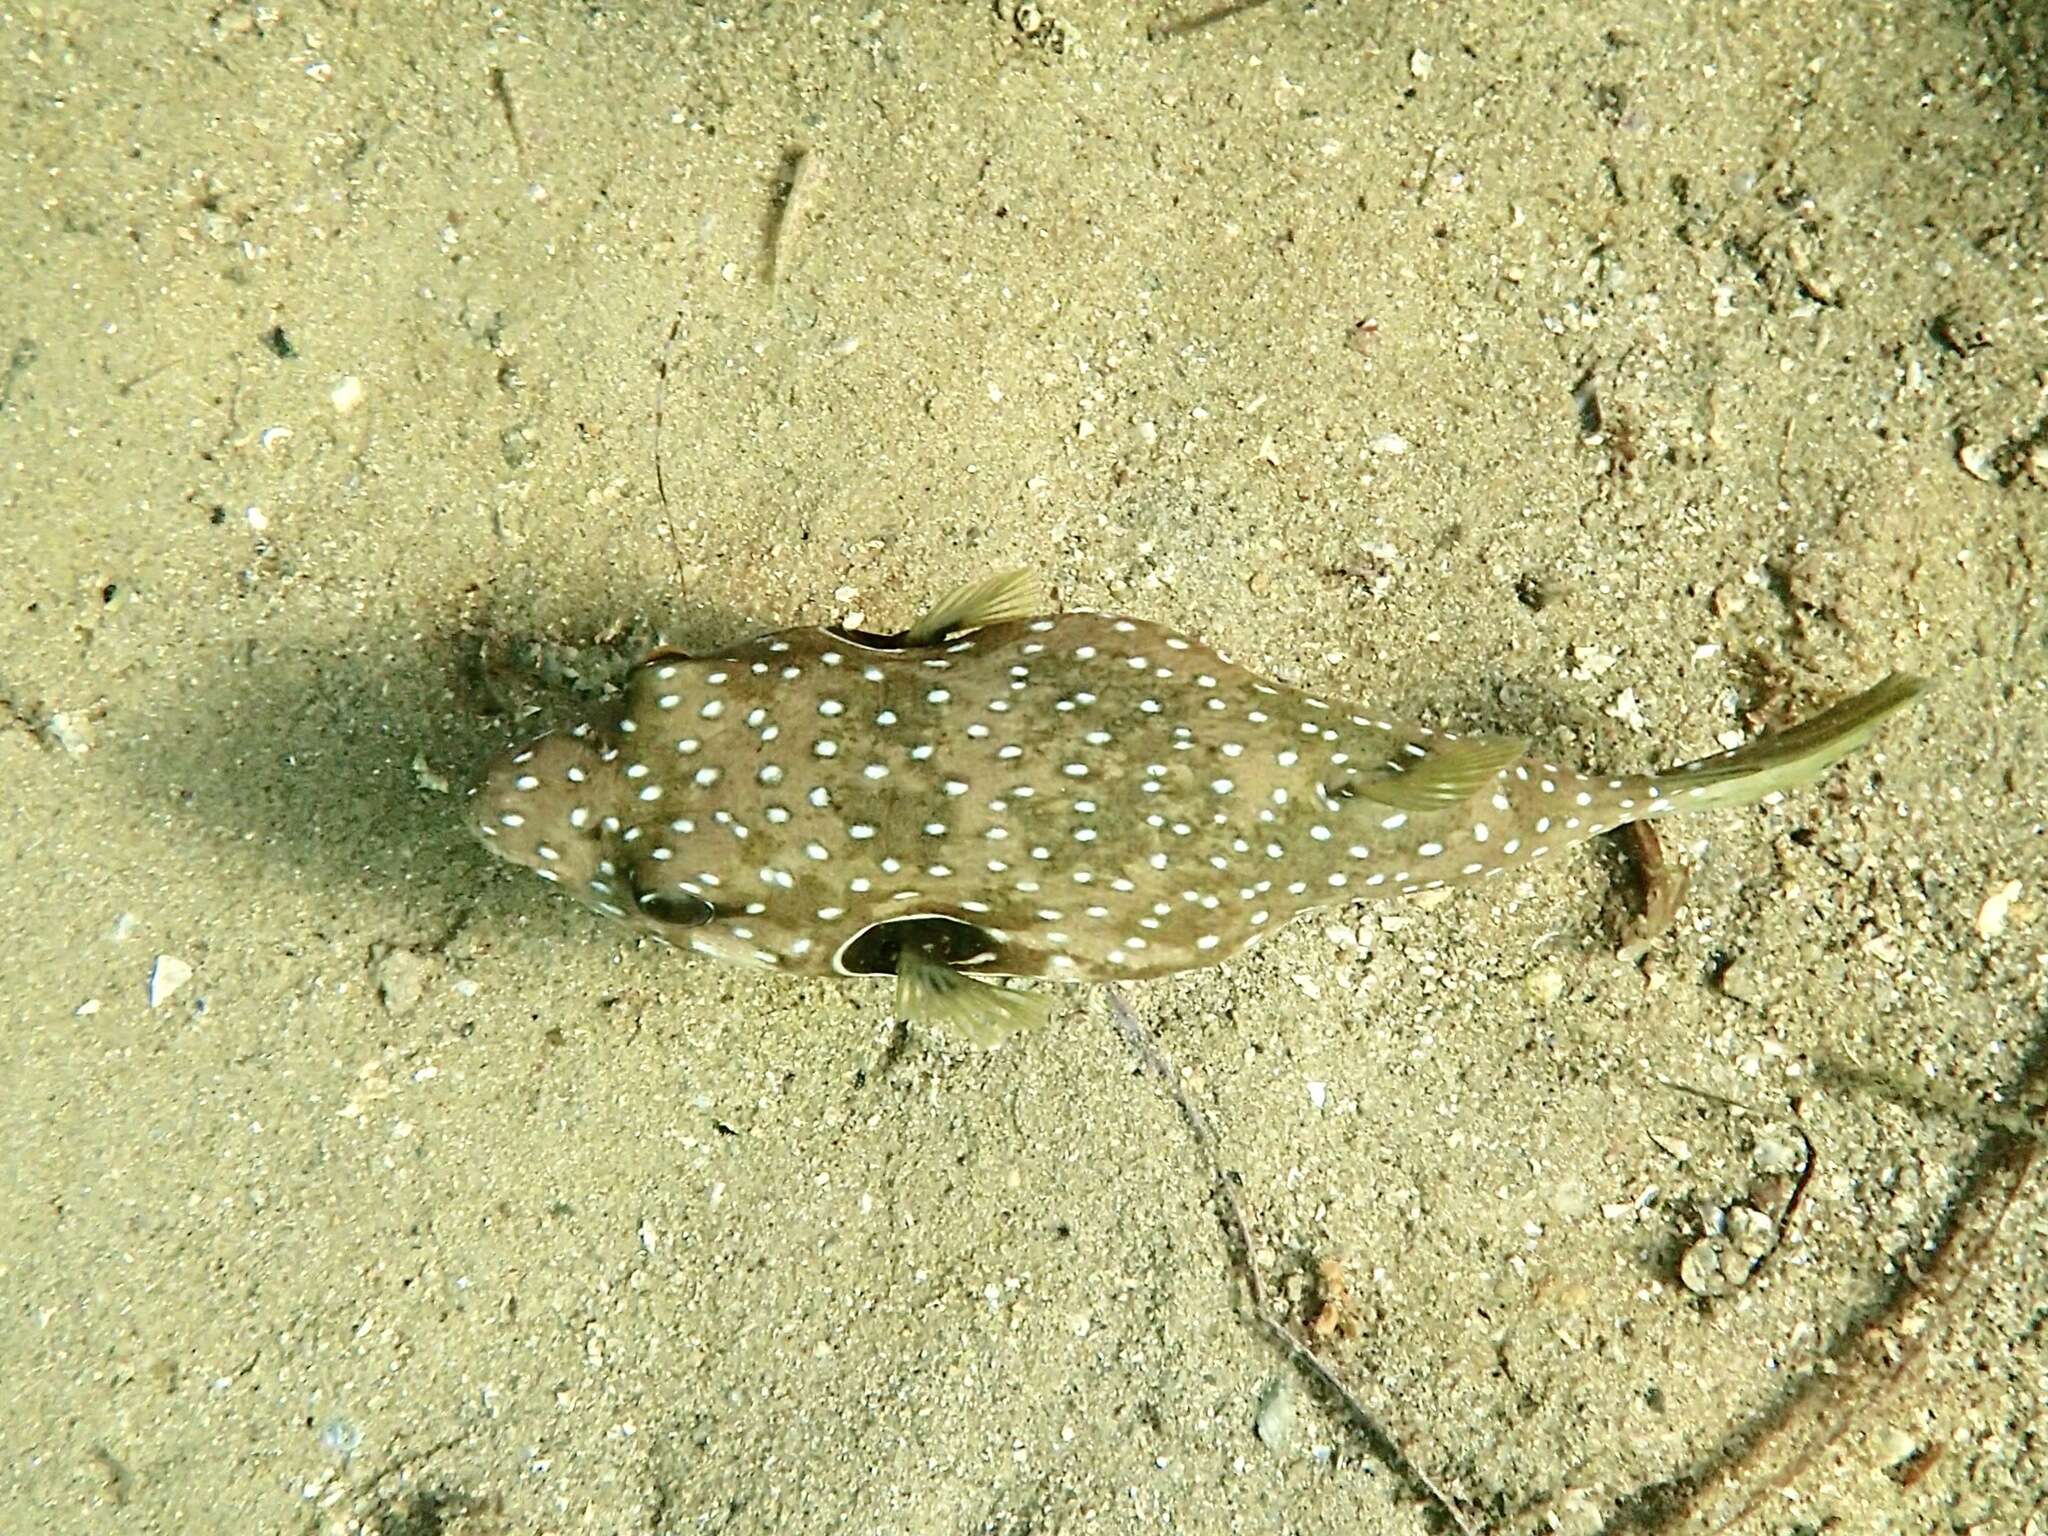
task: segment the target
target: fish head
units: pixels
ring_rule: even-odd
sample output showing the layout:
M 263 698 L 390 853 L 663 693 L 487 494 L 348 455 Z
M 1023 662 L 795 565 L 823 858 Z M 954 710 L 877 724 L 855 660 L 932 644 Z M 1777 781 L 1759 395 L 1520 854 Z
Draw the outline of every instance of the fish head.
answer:
M 602 744 L 586 726 L 575 732 L 549 733 L 497 756 L 471 791 L 473 831 L 492 853 L 595 905 L 602 902 L 623 910 L 610 883 L 616 866 L 608 848 L 619 827 L 611 767 Z
M 492 853 L 533 873 L 602 916 L 620 921 L 644 937 L 705 950 L 711 947 L 699 931 L 717 914 L 706 888 L 683 876 L 658 831 L 672 812 L 686 818 L 693 808 L 710 821 L 716 800 L 686 777 L 674 784 L 656 777 L 639 750 L 631 708 L 607 722 L 586 723 L 535 738 L 494 758 L 471 792 L 471 829 Z M 749 946 L 742 958 L 759 958 Z

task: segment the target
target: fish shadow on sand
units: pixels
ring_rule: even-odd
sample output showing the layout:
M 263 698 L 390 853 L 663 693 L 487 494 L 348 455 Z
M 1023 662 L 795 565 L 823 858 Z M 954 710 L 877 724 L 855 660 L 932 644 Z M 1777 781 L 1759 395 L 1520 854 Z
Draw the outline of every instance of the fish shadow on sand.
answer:
M 389 909 L 398 935 L 444 935 L 478 905 L 509 910 L 530 896 L 476 844 L 465 801 L 474 773 L 516 736 L 535 734 L 601 697 L 656 642 L 707 652 L 775 626 L 714 606 L 683 601 L 624 619 L 618 602 L 599 595 L 551 598 L 546 628 L 499 615 L 506 605 L 474 593 L 467 609 L 409 626 L 366 626 L 341 650 L 269 637 L 241 642 L 230 670 L 182 693 L 176 707 L 134 725 L 147 735 L 133 766 L 158 804 L 167 788 L 219 871 L 209 878 L 257 903 L 286 883 L 350 906 L 366 898 Z

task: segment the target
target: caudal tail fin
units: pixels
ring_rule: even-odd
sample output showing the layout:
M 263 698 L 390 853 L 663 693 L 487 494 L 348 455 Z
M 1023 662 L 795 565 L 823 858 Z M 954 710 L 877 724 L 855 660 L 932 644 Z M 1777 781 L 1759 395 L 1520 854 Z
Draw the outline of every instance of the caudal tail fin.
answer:
M 1738 749 L 1684 765 L 1658 777 L 1658 795 L 1676 810 L 1711 809 L 1746 804 L 1805 785 L 1869 741 L 1883 722 L 1910 702 L 1926 686 L 1923 679 L 1896 672 L 1869 689 L 1795 726 L 1765 736 Z

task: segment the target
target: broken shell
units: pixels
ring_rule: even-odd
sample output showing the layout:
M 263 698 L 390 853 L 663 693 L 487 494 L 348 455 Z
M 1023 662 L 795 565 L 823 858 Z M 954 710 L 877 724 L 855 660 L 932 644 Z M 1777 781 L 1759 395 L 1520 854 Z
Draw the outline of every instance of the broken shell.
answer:
M 1692 1244 L 1681 1258 L 1678 1277 L 1687 1290 L 1704 1297 L 1716 1297 L 1726 1294 L 1729 1282 L 1724 1271 L 1723 1258 L 1726 1245 L 1721 1238 L 1707 1237 Z
M 1760 1259 L 1776 1242 L 1776 1225 L 1768 1215 L 1749 1206 L 1739 1205 L 1728 1210 L 1726 1221 L 1728 1237 L 1738 1251 L 1752 1259 Z

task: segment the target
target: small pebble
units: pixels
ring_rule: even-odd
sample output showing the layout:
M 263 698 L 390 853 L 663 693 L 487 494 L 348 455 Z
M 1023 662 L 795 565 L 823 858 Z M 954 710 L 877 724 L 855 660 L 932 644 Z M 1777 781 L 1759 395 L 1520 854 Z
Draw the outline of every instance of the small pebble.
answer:
M 1649 1139 L 1677 1162 L 1682 1163 L 1688 1162 L 1692 1154 L 1689 1143 L 1682 1139 L 1653 1132 L 1649 1134 Z
M 1723 1244 L 1720 1253 L 1720 1261 L 1723 1277 L 1730 1288 L 1739 1287 L 1747 1283 L 1756 1266 L 1757 1259 L 1734 1244 Z
M 1773 1124 L 1760 1128 L 1752 1152 L 1753 1165 L 1758 1172 L 1767 1176 L 1784 1176 L 1800 1171 L 1806 1160 L 1804 1143 L 1795 1131 L 1788 1127 Z
M 1728 1235 L 1735 1248 L 1752 1260 L 1760 1259 L 1776 1242 L 1776 1224 L 1764 1213 L 1746 1205 L 1731 1207 L 1727 1215 Z
M 450 779 L 433 768 L 422 754 L 416 754 L 410 765 L 416 784 L 425 791 L 444 795 L 451 792 Z
M 1263 1392 L 1257 1407 L 1254 1424 L 1255 1433 L 1262 1444 L 1275 1451 L 1285 1451 L 1291 1443 L 1295 1426 L 1299 1392 L 1292 1378 L 1276 1378 Z
M 1869 1445 L 1879 1464 L 1895 1467 L 1917 1456 L 1921 1446 L 1912 1435 L 1898 1425 L 1883 1426 L 1870 1436 Z
M 191 965 L 178 957 L 158 954 L 153 964 L 148 983 L 148 1004 L 153 1009 L 159 1007 L 168 1000 L 191 979 L 193 972 Z
M 400 947 L 372 951 L 371 977 L 377 988 L 380 1000 L 387 1011 L 396 1014 L 408 1011 L 420 1001 L 430 966 L 421 956 Z
M 1324 937 L 1341 951 L 1354 956 L 1369 955 L 1373 945 L 1373 931 L 1369 923 L 1362 923 L 1355 928 L 1333 923 L 1324 925 Z
M 2007 926 L 2012 907 L 2022 894 L 2022 883 L 2017 880 L 2010 880 L 1999 886 L 1988 894 L 1981 905 L 1975 919 L 1975 930 L 1980 939 L 1989 942 L 2002 936 Z
M 364 398 L 364 387 L 359 379 L 354 376 L 345 376 L 339 380 L 330 392 L 330 402 L 337 413 L 345 415 L 357 408 Z
M 1648 723 L 1642 711 L 1634 689 L 1626 687 L 1604 711 L 1608 716 L 1621 721 L 1636 731 L 1646 730 Z
M 1727 1244 L 1719 1237 L 1707 1237 L 1697 1241 L 1684 1252 L 1679 1267 L 1679 1278 L 1686 1289 L 1697 1295 L 1715 1297 L 1726 1294 L 1729 1284 L 1721 1259 Z
M 1621 657 L 1619 651 L 1590 646 L 1575 645 L 1570 649 L 1571 667 L 1568 675 L 1574 680 L 1589 681 L 1597 678 L 1613 668 Z
M 91 749 L 92 741 L 88 722 L 75 714 L 59 711 L 49 715 L 43 729 L 47 739 L 71 757 L 82 756 Z
M 1409 441 L 1397 433 L 1384 433 L 1374 437 L 1369 445 L 1373 453 L 1390 456 L 1398 456 L 1408 453 L 1410 446 Z

